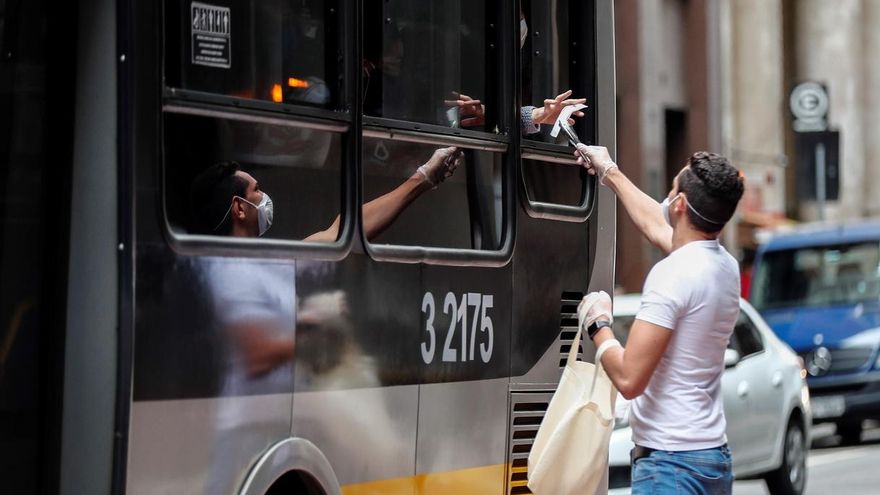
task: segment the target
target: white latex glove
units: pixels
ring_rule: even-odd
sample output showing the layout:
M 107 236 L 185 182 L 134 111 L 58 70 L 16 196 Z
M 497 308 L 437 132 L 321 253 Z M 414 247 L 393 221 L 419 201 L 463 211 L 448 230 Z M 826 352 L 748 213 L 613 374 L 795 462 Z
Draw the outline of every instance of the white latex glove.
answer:
M 611 169 L 619 167 L 611 158 L 606 147 L 598 146 L 588 146 L 582 143 L 578 143 L 577 150 L 581 153 L 575 152 L 574 154 L 577 158 L 578 163 L 586 167 L 589 173 L 593 175 L 598 175 L 600 179 L 600 183 L 603 183 L 605 177 Z M 582 153 L 588 157 L 590 163 L 586 163 L 580 155 Z
M 447 178 L 452 176 L 457 168 L 463 163 L 464 159 L 463 152 L 456 147 L 450 147 L 446 148 L 440 148 L 436 150 L 428 161 L 417 169 L 427 182 L 435 188 Z
M 612 300 L 608 293 L 602 291 L 589 293 L 585 296 L 578 307 L 578 314 L 581 327 L 584 331 L 597 320 L 604 320 L 609 322 L 613 322 L 612 309 Z

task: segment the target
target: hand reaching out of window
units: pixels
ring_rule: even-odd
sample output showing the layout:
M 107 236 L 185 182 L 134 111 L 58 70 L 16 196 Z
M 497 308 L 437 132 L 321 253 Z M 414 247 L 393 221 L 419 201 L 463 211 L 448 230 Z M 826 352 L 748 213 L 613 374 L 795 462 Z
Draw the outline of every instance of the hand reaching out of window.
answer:
M 574 105 L 586 103 L 586 98 L 574 99 L 567 99 L 573 94 L 571 89 L 551 99 L 545 99 L 542 107 L 537 107 L 532 110 L 532 120 L 535 125 L 542 124 L 546 124 L 553 125 L 564 107 Z M 580 110 L 571 114 L 575 117 L 583 117 L 584 113 Z M 574 119 L 569 119 L 568 124 L 574 125 Z

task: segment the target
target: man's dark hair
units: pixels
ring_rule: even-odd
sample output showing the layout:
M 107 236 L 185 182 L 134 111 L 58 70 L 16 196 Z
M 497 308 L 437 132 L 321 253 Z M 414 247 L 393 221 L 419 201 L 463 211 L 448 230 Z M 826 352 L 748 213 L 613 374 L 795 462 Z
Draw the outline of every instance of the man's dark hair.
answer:
M 240 165 L 233 161 L 224 161 L 213 165 L 198 175 L 192 183 L 190 198 L 190 232 L 195 234 L 214 235 L 229 235 L 232 224 L 227 214 L 234 196 L 246 197 L 247 181 L 234 174 L 240 169 Z
M 707 233 L 718 233 L 733 215 L 744 190 L 743 180 L 739 171 L 724 157 L 718 154 L 701 151 L 692 155 L 688 160 L 688 164 L 679 177 L 678 185 L 680 191 L 685 193 L 688 202 L 699 214 L 688 208 L 687 212 L 690 222 L 697 230 Z

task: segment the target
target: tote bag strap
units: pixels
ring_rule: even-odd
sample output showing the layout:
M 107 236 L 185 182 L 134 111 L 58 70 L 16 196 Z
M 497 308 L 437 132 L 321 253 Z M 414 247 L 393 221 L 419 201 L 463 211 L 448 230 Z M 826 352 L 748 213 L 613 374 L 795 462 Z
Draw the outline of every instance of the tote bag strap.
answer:
M 593 397 L 593 391 L 596 387 L 596 379 L 599 378 L 599 373 L 603 371 L 602 364 L 602 356 L 614 343 L 610 341 L 604 341 L 596 351 L 596 371 L 593 375 L 590 385 L 590 393 L 587 395 L 592 401 Z M 578 315 L 578 330 L 574 337 L 574 339 L 571 343 L 571 348 L 568 352 L 568 359 L 565 363 L 566 367 L 570 363 L 577 361 L 577 352 L 581 344 L 581 334 L 584 328 L 584 320 L 582 315 Z
M 619 342 L 613 339 L 611 340 L 607 340 L 600 345 L 595 355 L 595 361 L 596 371 L 594 374 L 591 385 L 589 394 L 589 398 L 592 399 L 595 386 L 598 377 L 600 373 L 604 372 L 604 368 L 601 359 L 606 351 L 611 348 L 620 346 Z
M 584 321 L 579 314 L 578 325 L 578 329 L 574 338 L 570 349 L 567 357 L 566 366 L 570 363 L 573 363 L 577 361 L 577 356 L 581 338 L 583 325 Z

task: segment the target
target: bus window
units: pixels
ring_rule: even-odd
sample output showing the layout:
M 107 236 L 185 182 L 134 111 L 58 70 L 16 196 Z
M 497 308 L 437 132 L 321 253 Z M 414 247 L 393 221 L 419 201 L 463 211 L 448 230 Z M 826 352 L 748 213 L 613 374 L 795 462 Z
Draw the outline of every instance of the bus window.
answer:
M 364 196 L 366 202 L 362 209 L 364 230 L 373 243 L 444 248 L 494 250 L 500 249 L 503 210 L 502 177 L 502 155 L 497 153 L 367 137 L 363 140 Z M 418 169 L 425 163 L 429 169 L 442 164 L 436 161 L 458 153 L 450 159 L 459 160 L 453 170 L 444 171 L 445 179 L 432 185 Z M 390 218 L 371 218 L 373 208 L 389 212 Z M 423 169 L 429 177 L 437 177 L 431 170 Z
M 529 201 L 560 205 L 575 206 L 583 204 L 587 190 L 587 174 L 585 168 L 571 164 L 563 164 L 536 160 L 522 159 L 523 166 L 522 171 Z
M 494 66 L 496 54 L 498 8 L 489 0 L 402 1 L 364 0 L 363 111 L 366 116 L 478 130 L 495 131 L 499 112 L 497 102 L 498 84 L 493 72 L 485 69 Z M 461 111 L 454 103 L 462 96 L 481 102 Z
M 165 113 L 165 203 L 167 217 L 173 232 L 222 236 L 257 237 L 291 240 L 311 240 L 333 242 L 337 237 L 338 219 L 341 209 L 341 174 L 342 134 L 320 130 L 172 113 Z M 272 204 L 261 204 L 265 193 Z
M 307 105 L 331 109 L 340 109 L 342 62 L 339 24 L 340 14 L 337 2 L 332 0 L 205 0 L 201 2 L 185 0 L 165 0 L 166 25 L 165 68 L 166 83 L 169 87 L 279 103 Z
M 544 100 L 560 94 L 570 89 L 575 92 L 570 98 L 586 98 L 588 107 L 583 118 L 576 119 L 575 129 L 582 141 L 592 144 L 595 140 L 595 108 L 596 104 L 594 2 L 581 0 L 565 0 L 550 2 L 524 0 L 522 4 L 521 21 L 525 21 L 526 35 L 522 41 L 521 53 L 522 75 L 522 105 L 541 106 Z M 568 145 L 562 132 L 557 139 L 549 135 L 552 126 L 542 125 L 539 132 L 524 135 L 525 140 Z

